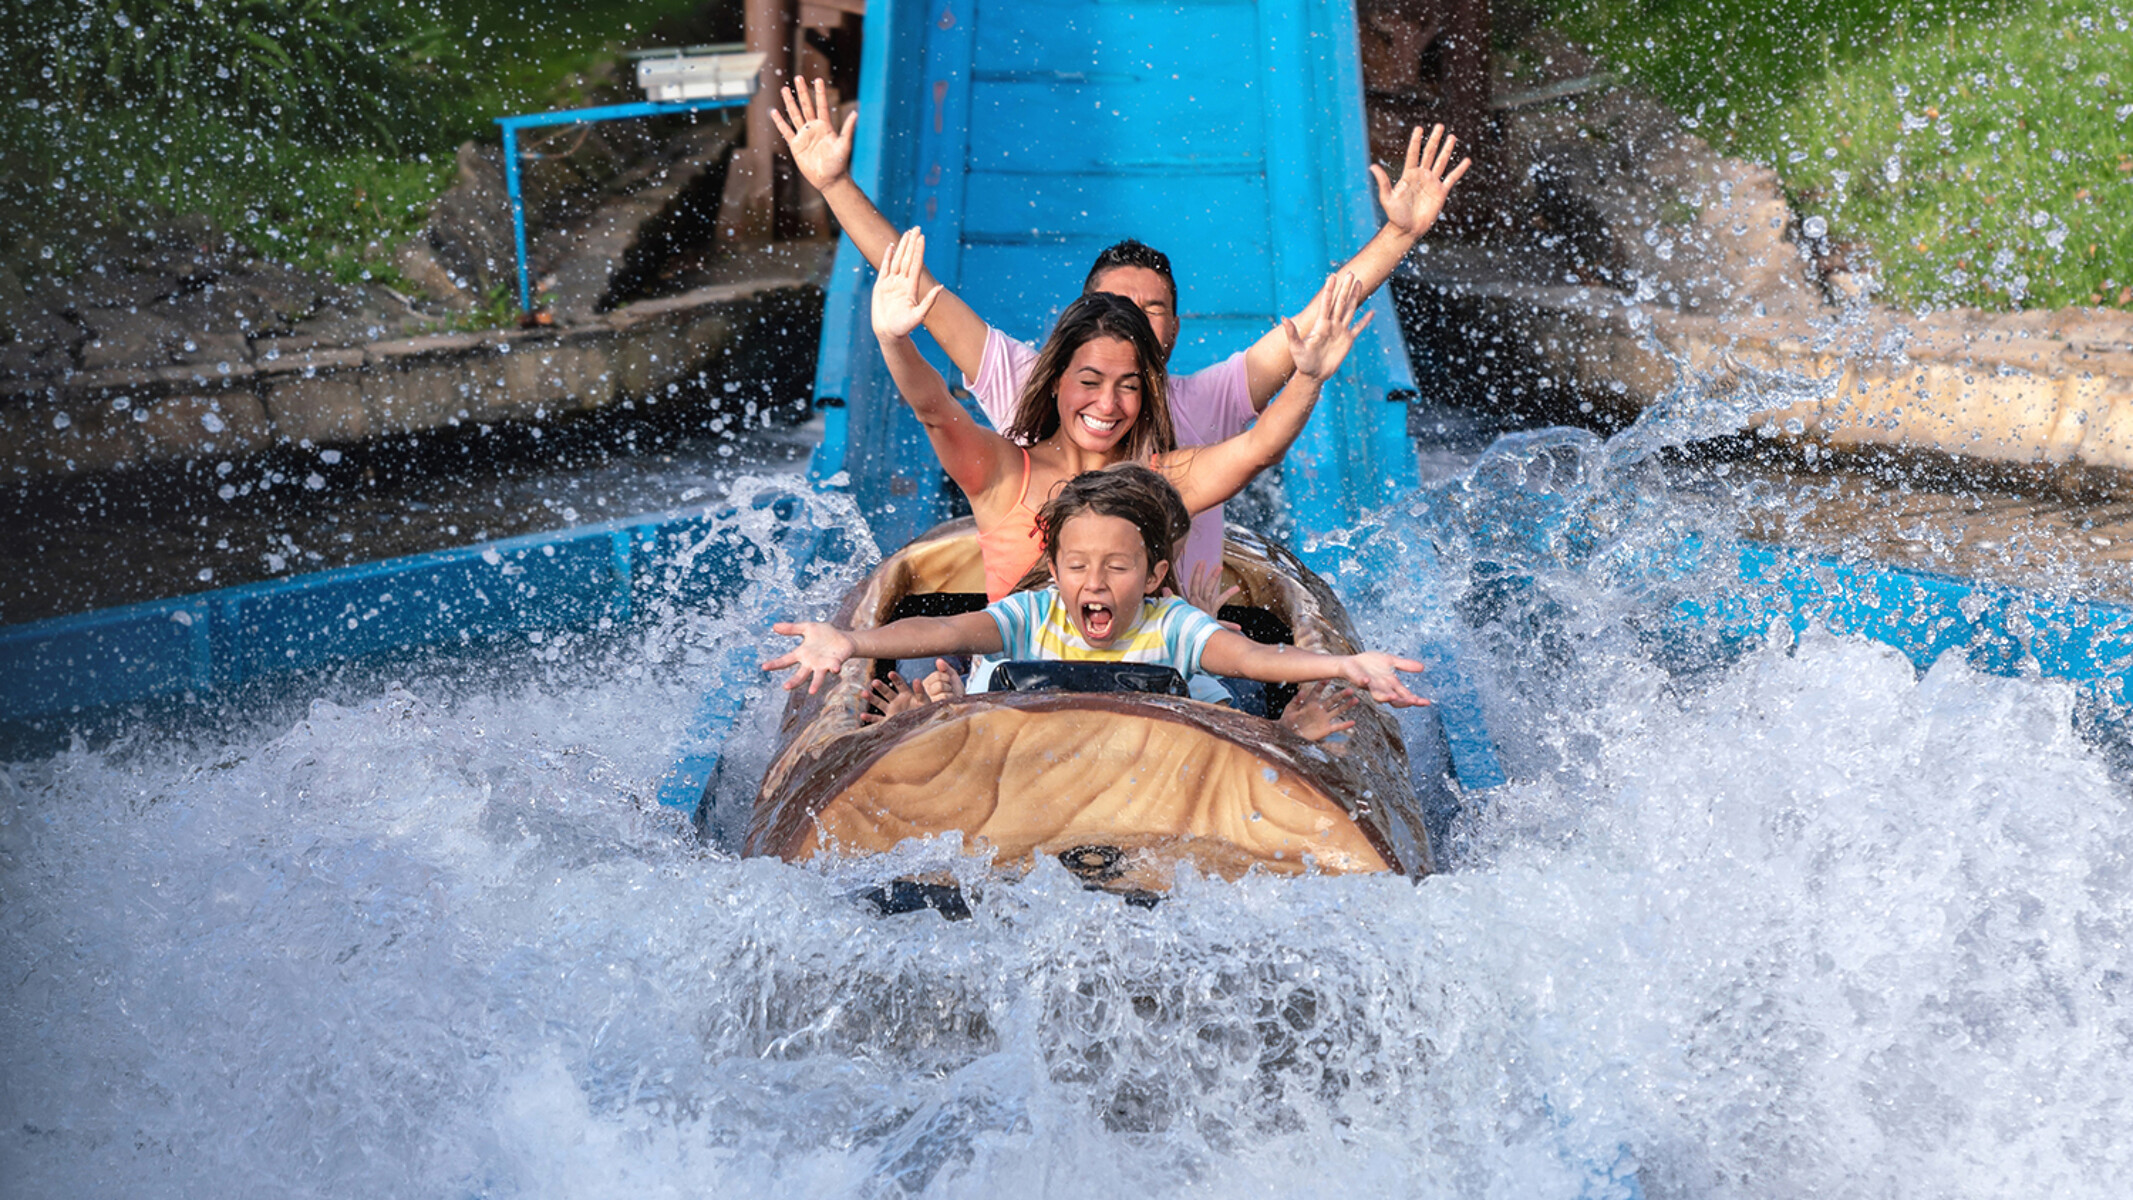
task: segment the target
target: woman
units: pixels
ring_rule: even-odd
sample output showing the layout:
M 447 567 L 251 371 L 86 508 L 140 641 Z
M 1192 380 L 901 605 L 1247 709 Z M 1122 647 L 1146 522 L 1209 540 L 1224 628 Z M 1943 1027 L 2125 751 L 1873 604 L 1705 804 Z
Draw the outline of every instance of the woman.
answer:
M 1038 357 L 1006 436 L 981 427 L 952 397 L 943 378 L 923 358 L 910 338 L 944 289 L 938 284 L 921 296 L 924 239 L 914 228 L 893 244 L 873 291 L 872 321 L 891 375 L 925 429 L 945 469 L 970 499 L 984 558 L 988 600 L 1008 595 L 1042 556 L 1036 512 L 1065 481 L 1121 461 L 1146 461 L 1175 486 L 1190 513 L 1197 514 L 1234 496 L 1259 472 L 1281 460 L 1305 425 L 1327 378 L 1337 369 L 1370 317 L 1354 320 L 1362 292 L 1352 274 L 1336 274 L 1298 321 L 1285 318 L 1282 326 L 1297 370 L 1250 430 L 1214 445 L 1177 449 L 1170 422 L 1161 349 L 1144 314 L 1132 301 L 1102 293 L 1086 294 L 1068 307 Z

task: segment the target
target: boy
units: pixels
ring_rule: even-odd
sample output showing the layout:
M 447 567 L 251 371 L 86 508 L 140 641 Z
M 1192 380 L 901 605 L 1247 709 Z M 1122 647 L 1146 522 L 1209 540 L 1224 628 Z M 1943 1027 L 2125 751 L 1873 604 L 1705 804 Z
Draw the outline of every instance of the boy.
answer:
M 1155 663 L 1173 667 L 1188 681 L 1201 672 L 1279 683 L 1342 680 L 1395 707 L 1428 704 L 1398 680 L 1395 671 L 1420 672 L 1422 663 L 1373 652 L 1343 656 L 1259 643 L 1227 629 L 1183 599 L 1158 594 L 1168 571 L 1174 512 L 1183 505 L 1162 475 L 1135 462 L 1077 475 L 1045 506 L 1038 520 L 1053 581 L 1049 588 L 1011 594 L 980 612 L 940 618 L 913 617 L 868 630 L 844 631 L 822 622 L 778 623 L 774 632 L 803 639 L 800 645 L 762 665 L 766 671 L 794 668 L 783 686 L 790 691 L 807 679 L 810 693 L 853 656 L 895 659 L 951 654 L 986 654 L 1004 658 Z

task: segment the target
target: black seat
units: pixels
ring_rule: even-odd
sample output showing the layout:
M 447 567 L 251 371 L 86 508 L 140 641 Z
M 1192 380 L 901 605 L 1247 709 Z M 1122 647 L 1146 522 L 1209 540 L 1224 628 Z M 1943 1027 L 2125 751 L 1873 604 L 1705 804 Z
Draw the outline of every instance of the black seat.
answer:
M 1084 662 L 1017 660 L 1000 663 L 994 670 L 988 692 L 1018 691 L 1121 692 L 1181 696 L 1189 695 L 1181 675 L 1172 667 L 1154 664 L 1122 662 Z

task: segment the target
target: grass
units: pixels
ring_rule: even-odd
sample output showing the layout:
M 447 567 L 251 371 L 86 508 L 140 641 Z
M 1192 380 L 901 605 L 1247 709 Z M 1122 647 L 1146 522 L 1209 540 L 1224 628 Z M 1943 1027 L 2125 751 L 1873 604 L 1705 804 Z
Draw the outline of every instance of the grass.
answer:
M 1777 170 L 1806 230 L 1861 247 L 1884 284 L 1883 300 L 1913 307 L 1973 306 L 1990 309 L 2092 305 L 2133 308 L 2133 76 L 2133 4 L 2061 0 L 1957 5 L 1887 0 L 1815 0 L 1783 7 L 1729 0 L 1565 0 L 1557 24 L 1631 71 L 1722 151 L 1765 162 Z
M 0 29 L 0 52 L 25 66 L 0 85 L 0 141 L 16 149 L 0 165 L 0 265 L 23 281 L 78 269 L 96 256 L 96 230 L 140 220 L 143 210 L 204 214 L 255 253 L 352 282 L 371 280 L 405 286 L 391 262 L 396 247 L 424 227 L 430 205 L 453 181 L 455 148 L 467 139 L 495 140 L 495 115 L 588 104 L 606 63 L 626 44 L 694 34 L 688 19 L 703 0 L 598 0 L 570 5 L 526 6 L 511 0 L 410 0 L 402 4 L 321 0 L 90 0 L 82 6 L 32 5 L 33 18 Z

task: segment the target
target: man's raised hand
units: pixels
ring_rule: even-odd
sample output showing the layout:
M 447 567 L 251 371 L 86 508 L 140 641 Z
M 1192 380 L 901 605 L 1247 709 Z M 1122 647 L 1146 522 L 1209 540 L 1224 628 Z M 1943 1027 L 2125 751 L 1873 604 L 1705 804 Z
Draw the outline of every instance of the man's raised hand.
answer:
M 1447 135 L 1441 123 L 1431 131 L 1425 147 L 1420 125 L 1412 131 L 1400 180 L 1395 184 L 1382 166 L 1374 164 L 1369 168 L 1377 183 L 1378 196 L 1388 224 L 1411 238 L 1419 238 L 1429 229 L 1441 213 L 1450 191 L 1471 165 L 1471 159 L 1464 159 L 1446 174 L 1457 139 Z

